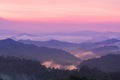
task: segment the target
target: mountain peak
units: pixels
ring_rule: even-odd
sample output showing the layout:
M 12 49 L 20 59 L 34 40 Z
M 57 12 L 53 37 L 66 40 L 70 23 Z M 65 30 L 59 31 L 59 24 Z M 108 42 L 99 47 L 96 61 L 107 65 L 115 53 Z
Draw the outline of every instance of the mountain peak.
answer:
M 15 42 L 13 39 L 9 38 L 5 39 L 0 41 L 9 42 Z
M 54 40 L 49 40 L 49 42 L 61 42 L 57 40 L 52 39 Z

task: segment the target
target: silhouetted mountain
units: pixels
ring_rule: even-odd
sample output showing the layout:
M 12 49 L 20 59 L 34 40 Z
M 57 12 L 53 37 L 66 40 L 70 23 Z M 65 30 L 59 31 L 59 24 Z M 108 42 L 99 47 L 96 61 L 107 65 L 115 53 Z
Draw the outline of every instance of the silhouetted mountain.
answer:
M 63 48 L 70 47 L 78 45 L 79 44 L 65 42 L 60 41 L 56 40 L 44 41 L 39 41 L 25 40 L 19 40 L 19 42 L 21 42 L 25 44 L 33 44 L 40 47 L 42 46 L 54 48 L 60 48 L 58 49 Z
M 109 54 L 119 54 L 120 52 L 120 40 L 116 39 L 108 39 L 108 40 L 97 42 L 85 44 L 86 45 L 82 44 L 83 45 L 84 45 L 82 50 L 82 47 L 79 48 L 84 52 L 89 52 L 90 51 L 95 54 L 99 56 L 103 56 Z
M 110 40 L 100 41 L 102 42 L 97 42 L 92 45 L 91 44 L 91 49 L 90 49 L 92 52 L 97 54 L 100 55 L 113 54 L 111 53 L 115 54 L 119 54 L 120 52 L 120 40 L 116 39 L 108 39 Z
M 119 54 L 120 52 L 120 47 L 118 46 L 112 45 L 114 46 L 106 46 L 95 48 L 94 47 L 91 51 L 99 55 L 114 54 Z
M 79 67 L 84 66 L 88 66 L 90 68 L 96 68 L 102 71 L 107 72 L 115 72 L 120 71 L 120 61 L 119 63 L 120 59 L 120 54 L 108 54 L 110 55 L 103 56 L 99 58 L 92 59 L 82 62 Z
M 120 42 L 120 40 L 116 39 L 112 38 L 114 39 L 110 39 L 103 41 L 95 43 L 97 44 L 101 44 L 102 46 L 102 44 L 107 45 L 114 44 L 118 42 Z
M 12 56 L 23 57 L 29 59 L 33 59 L 38 60 L 42 62 L 49 61 L 51 61 L 57 64 L 68 65 L 74 65 L 79 63 L 80 61 L 81 60 L 75 57 L 69 53 L 63 50 L 51 48 L 43 47 L 39 47 L 32 45 L 20 43 L 11 39 L 7 39 L 5 40 L 0 40 L 0 55 L 8 56 Z
M 120 44 L 120 40 L 116 39 L 109 39 L 107 40 L 98 42 L 90 43 L 85 42 L 87 43 L 79 43 L 81 44 L 73 43 L 63 42 L 55 40 L 47 41 L 39 41 L 23 40 L 19 40 L 19 42 L 26 44 L 33 44 L 40 47 L 43 46 L 47 47 L 52 48 L 62 49 L 68 52 L 69 52 L 77 57 L 78 57 L 84 60 L 84 59 L 88 59 L 96 57 L 101 56 L 108 54 L 115 53 L 119 53 L 120 51 L 120 46 L 119 48 Z

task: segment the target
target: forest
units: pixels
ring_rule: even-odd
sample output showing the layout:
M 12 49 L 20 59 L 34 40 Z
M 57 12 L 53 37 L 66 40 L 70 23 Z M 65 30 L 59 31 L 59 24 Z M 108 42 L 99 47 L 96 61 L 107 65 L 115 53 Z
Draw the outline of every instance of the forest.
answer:
M 0 56 L 0 80 L 119 80 L 120 78 L 120 71 L 114 72 L 108 72 L 110 73 L 103 72 L 99 70 L 96 68 L 94 68 L 92 69 L 86 66 L 83 66 L 79 69 L 70 71 L 68 70 L 52 69 L 44 67 L 46 66 L 41 65 L 39 61 L 24 59 L 25 58 L 20 58 L 11 56 L 11 57 L 4 56 Z

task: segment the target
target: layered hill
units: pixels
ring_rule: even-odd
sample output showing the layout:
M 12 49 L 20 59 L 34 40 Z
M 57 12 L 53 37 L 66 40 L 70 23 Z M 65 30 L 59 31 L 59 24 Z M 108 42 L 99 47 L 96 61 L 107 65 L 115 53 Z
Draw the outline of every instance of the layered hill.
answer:
M 82 43 L 78 44 L 79 43 L 71 43 L 54 40 L 48 41 L 40 41 L 24 40 L 19 40 L 19 42 L 26 44 L 33 44 L 40 47 L 45 46 L 43 47 L 54 48 L 61 49 L 66 51 L 69 52 L 77 57 L 82 59 L 84 60 L 94 58 L 108 54 L 115 53 L 113 54 L 118 53 L 120 52 L 120 40 L 116 39 L 108 39 L 108 40 L 97 42 L 93 42 L 89 43 L 91 42 Z
M 80 61 L 80 59 L 79 59 L 67 52 L 63 50 L 51 48 L 43 47 L 38 47 L 34 45 L 29 44 L 25 44 L 15 41 L 11 39 L 6 39 L 4 40 L 0 40 L 0 55 L 9 56 L 23 57 L 24 58 L 38 60 L 42 62 L 42 63 L 47 62 L 48 62 L 48 66 L 50 63 L 51 65 L 56 64 L 60 64 L 59 66 L 57 65 L 56 66 L 60 67 L 60 65 L 77 65 Z

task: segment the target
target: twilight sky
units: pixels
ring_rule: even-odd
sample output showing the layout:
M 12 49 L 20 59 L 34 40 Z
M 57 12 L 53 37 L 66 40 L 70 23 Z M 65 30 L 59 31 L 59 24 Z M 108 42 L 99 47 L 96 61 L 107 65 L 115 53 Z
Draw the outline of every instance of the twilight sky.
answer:
M 26 32 L 68 32 L 85 30 L 104 31 L 115 31 L 120 32 L 120 0 L 0 0 L 0 18 L 1 16 L 0 23 L 0 29 L 15 30 Z

